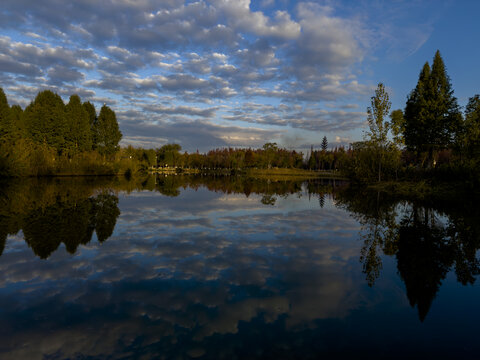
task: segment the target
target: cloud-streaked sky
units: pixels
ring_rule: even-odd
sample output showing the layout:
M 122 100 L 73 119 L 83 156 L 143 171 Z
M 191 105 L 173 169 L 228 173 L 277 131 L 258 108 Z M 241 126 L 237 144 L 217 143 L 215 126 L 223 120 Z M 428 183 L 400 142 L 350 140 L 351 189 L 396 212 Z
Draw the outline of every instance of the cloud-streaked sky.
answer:
M 365 112 L 377 83 L 384 82 L 390 93 L 394 108 L 403 108 L 407 94 L 415 85 L 423 62 L 431 60 L 437 48 L 441 50 L 460 105 L 465 105 L 469 97 L 479 92 L 480 73 L 477 62 L 480 51 L 474 41 L 480 30 L 476 17 L 480 9 L 479 1 L 372 1 L 214 0 L 208 1 L 160 0 L 74 0 L 3 0 L 0 12 L 0 83 L 11 104 L 27 105 L 41 89 L 57 91 L 67 102 L 69 95 L 76 93 L 85 101 L 93 101 L 98 109 L 104 101 L 115 110 L 124 136 L 122 143 L 156 148 L 168 142 L 176 142 L 189 151 L 228 146 L 260 146 L 270 140 L 288 148 L 308 149 L 312 144 L 318 146 L 325 134 L 332 145 L 361 139 L 366 117 Z

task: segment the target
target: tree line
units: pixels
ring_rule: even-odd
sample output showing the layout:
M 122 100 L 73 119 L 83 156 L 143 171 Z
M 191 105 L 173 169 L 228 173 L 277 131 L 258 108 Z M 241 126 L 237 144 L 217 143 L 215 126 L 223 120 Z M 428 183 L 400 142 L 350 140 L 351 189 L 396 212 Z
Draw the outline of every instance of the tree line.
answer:
M 120 148 L 119 144 L 122 134 L 118 126 L 115 112 L 106 105 L 101 108 L 98 115 L 93 104 L 81 101 L 79 95 L 72 95 L 66 105 L 59 95 L 47 90 L 39 92 L 35 99 L 24 109 L 17 105 L 9 106 L 5 93 L 0 87 L 0 175 L 7 176 L 73 174 L 132 174 L 154 168 L 198 169 L 209 170 L 226 169 L 230 170 L 284 168 L 319 170 L 339 170 L 353 180 L 364 182 L 429 177 L 457 177 L 478 182 L 480 159 L 480 95 L 473 95 L 463 112 L 457 101 L 441 55 L 437 50 L 431 66 L 427 61 L 420 72 L 417 84 L 407 97 L 405 108 L 392 111 L 388 93 L 383 83 L 379 83 L 367 112 L 368 129 L 363 140 L 352 144 L 348 148 L 340 147 L 328 150 L 328 139 L 324 136 L 319 150 L 311 149 L 307 156 L 297 150 L 287 150 L 270 141 L 258 149 L 244 148 L 226 148 L 212 149 L 206 153 L 184 152 L 179 144 L 167 144 L 155 149 L 135 148 L 131 146 Z
M 478 94 L 470 98 L 463 112 L 457 101 L 440 52 L 438 50 L 433 59 L 432 66 L 427 61 L 420 72 L 416 86 L 407 97 L 405 108 L 390 112 L 391 104 L 388 93 L 383 83 L 378 84 L 375 94 L 371 99 L 371 105 L 367 109 L 367 119 L 369 128 L 364 137 L 364 141 L 353 143 L 351 155 L 345 164 L 344 171 L 350 178 L 365 182 L 370 182 L 403 178 L 407 179 L 431 177 L 439 179 L 462 178 L 464 180 L 477 182 L 480 162 L 480 98 Z
M 0 87 L 0 176 L 21 176 L 111 174 L 126 173 L 131 174 L 154 167 L 161 167 L 214 170 L 220 169 L 237 170 L 252 168 L 266 169 L 273 168 L 292 168 L 316 170 L 326 170 L 339 169 L 346 152 L 344 148 L 328 150 L 328 139 L 323 137 L 321 152 L 311 149 L 310 156 L 305 158 L 302 152 L 281 148 L 276 143 L 268 142 L 258 149 L 246 148 L 217 148 L 204 153 L 193 153 L 183 152 L 179 144 L 167 144 L 155 149 L 147 149 L 129 146 L 121 149 L 119 143 L 122 137 L 114 111 L 104 103 L 98 114 L 93 104 L 88 101 L 82 102 L 78 95 L 71 95 L 66 105 L 59 95 L 49 90 L 40 91 L 33 101 L 23 109 L 18 105 L 10 106 L 4 91 Z
M 351 155 L 351 149 L 342 146 L 329 149 L 325 146 L 320 150 L 314 150 L 312 145 L 311 151 L 305 156 L 303 152 L 281 148 L 275 143 L 266 143 L 259 149 L 245 148 L 221 148 L 213 149 L 205 153 L 194 152 L 190 153 L 183 151 L 179 144 L 167 144 L 155 149 L 145 149 L 138 147 L 127 146 L 120 151 L 124 158 L 132 159 L 138 168 L 145 170 L 156 167 L 161 168 L 191 169 L 210 170 L 239 170 L 280 168 L 310 170 L 341 170 Z M 324 137 L 327 145 L 327 137 Z
M 74 159 L 82 159 L 85 164 L 98 165 L 99 161 L 111 158 L 119 149 L 119 142 L 122 137 L 114 111 L 104 103 L 98 115 L 92 102 L 82 102 L 78 95 L 71 95 L 66 105 L 59 95 L 49 90 L 40 91 L 33 101 L 23 109 L 18 105 L 9 106 L 7 98 L 2 88 L 0 88 L 0 147 L 2 155 L 0 159 L 0 175 L 46 175 L 58 172 Z

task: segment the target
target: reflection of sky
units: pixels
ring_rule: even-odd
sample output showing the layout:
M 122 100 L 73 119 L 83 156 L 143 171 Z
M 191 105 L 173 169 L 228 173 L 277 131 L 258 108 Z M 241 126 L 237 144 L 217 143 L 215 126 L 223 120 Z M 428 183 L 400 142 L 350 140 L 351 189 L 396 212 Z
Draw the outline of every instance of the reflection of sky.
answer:
M 151 192 L 120 194 L 120 214 L 113 236 L 101 245 L 95 238 L 88 244 L 80 246 L 74 255 L 68 254 L 63 244 L 46 260 L 37 259 L 20 234 L 10 236 L 0 262 L 0 318 L 2 322 L 0 349 L 2 359 L 36 359 L 47 353 L 54 358 L 73 358 L 81 354 L 98 358 L 117 358 L 143 355 L 146 359 L 161 353 L 165 358 L 211 357 L 231 358 L 233 352 L 242 357 L 264 357 L 262 351 L 277 351 L 285 357 L 295 354 L 301 357 L 359 346 L 359 339 L 372 346 L 381 340 L 386 346 L 401 342 L 402 331 L 407 329 L 421 338 L 426 336 L 418 328 L 416 312 L 408 307 L 402 283 L 396 275 L 394 261 L 386 259 L 384 273 L 373 290 L 366 286 L 358 259 L 362 243 L 358 239 L 359 224 L 344 211 L 334 206 L 330 197 L 326 196 L 325 207 L 320 209 L 318 197 L 305 195 L 278 196 L 274 206 L 261 204 L 261 195 L 223 194 L 201 188 L 196 191 L 189 188 L 174 198 Z M 393 331 L 385 319 L 396 322 L 398 328 Z M 388 340 L 385 328 L 394 332 L 394 340 Z M 365 331 L 375 333 L 375 338 L 365 338 Z M 342 336 L 352 343 L 342 343 Z

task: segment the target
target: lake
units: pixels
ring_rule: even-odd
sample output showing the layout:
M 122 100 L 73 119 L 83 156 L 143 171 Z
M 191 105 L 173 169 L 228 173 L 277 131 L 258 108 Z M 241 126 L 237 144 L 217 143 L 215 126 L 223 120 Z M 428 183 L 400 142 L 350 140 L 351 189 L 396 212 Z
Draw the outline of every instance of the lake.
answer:
M 354 188 L 335 180 L 275 181 L 237 177 L 168 176 L 131 180 L 112 178 L 72 178 L 30 179 L 2 182 L 0 189 L 0 359 L 231 359 L 406 358 L 477 358 L 480 350 L 477 331 L 480 320 L 480 288 L 478 284 L 480 236 L 480 209 L 470 202 L 417 204 Z

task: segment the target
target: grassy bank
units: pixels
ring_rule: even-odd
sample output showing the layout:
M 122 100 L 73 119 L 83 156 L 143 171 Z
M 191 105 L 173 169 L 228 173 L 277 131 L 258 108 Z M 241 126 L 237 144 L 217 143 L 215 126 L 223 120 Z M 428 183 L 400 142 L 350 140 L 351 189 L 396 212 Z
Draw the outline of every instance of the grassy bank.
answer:
M 318 178 L 341 179 L 346 179 L 339 172 L 333 171 L 318 171 L 290 168 L 253 169 L 253 168 L 239 170 L 225 169 L 218 169 L 214 170 L 208 169 L 197 169 L 177 168 L 171 167 L 169 168 L 160 168 L 151 170 L 152 173 L 165 174 L 194 174 L 217 175 L 241 175 L 251 178 L 277 180 L 277 181 L 290 180 L 305 180 Z
M 369 189 L 400 199 L 414 201 L 428 202 L 431 201 L 456 202 L 479 197 L 480 193 L 477 189 L 472 188 L 459 181 L 451 182 L 445 182 L 421 180 L 422 181 L 392 181 L 382 182 L 375 184 L 368 185 Z
M 316 171 L 300 169 L 284 168 L 273 168 L 269 169 L 249 169 L 245 171 L 245 175 L 249 177 L 266 179 L 285 180 L 296 180 L 321 178 L 340 179 L 345 179 L 340 173 L 333 171 Z

